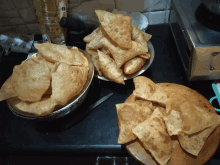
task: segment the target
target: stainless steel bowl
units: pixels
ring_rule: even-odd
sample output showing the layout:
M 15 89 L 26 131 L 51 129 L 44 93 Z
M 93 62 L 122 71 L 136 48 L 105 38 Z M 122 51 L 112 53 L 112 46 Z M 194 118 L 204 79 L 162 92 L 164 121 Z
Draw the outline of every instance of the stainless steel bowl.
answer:
M 89 63 L 89 70 L 87 80 L 83 88 L 80 93 L 69 101 L 66 106 L 63 107 L 57 110 L 56 110 L 51 114 L 43 116 L 39 116 L 25 113 L 15 108 L 12 103 L 13 99 L 8 99 L 7 102 L 9 108 L 15 115 L 25 119 L 40 120 L 44 120 L 42 121 L 48 120 L 57 119 L 67 115 L 71 112 L 75 110 L 76 108 L 80 106 L 86 97 L 88 93 L 92 80 L 94 76 L 94 68 L 91 60 L 88 54 L 84 51 L 79 49 L 85 56 L 88 59 Z
M 129 75 L 125 75 L 124 77 L 124 81 L 125 80 L 131 79 L 140 75 L 146 71 L 150 66 L 152 63 L 154 59 L 155 53 L 154 48 L 150 41 L 148 41 L 148 46 L 149 52 L 151 55 L 150 60 L 146 60 L 146 62 L 142 68 L 137 72 Z M 103 76 L 100 76 L 96 70 L 95 74 L 95 78 L 96 77 L 99 79 L 106 81 L 111 81 L 109 80 Z

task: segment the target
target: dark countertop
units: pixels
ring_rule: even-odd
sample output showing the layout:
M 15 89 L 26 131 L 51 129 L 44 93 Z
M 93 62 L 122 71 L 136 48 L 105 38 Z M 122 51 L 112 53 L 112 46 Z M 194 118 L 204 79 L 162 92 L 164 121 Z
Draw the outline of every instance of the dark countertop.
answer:
M 126 85 L 121 85 L 111 82 L 98 81 L 95 77 L 94 79 L 88 95 L 82 106 L 77 111 L 83 111 L 84 108 L 111 92 L 114 93 L 112 97 L 97 107 L 88 115 L 79 122 L 75 124 L 71 124 L 77 116 L 77 112 L 75 112 L 64 118 L 55 121 L 45 122 L 38 122 L 21 119 L 13 114 L 8 107 L 6 101 L 0 102 L 0 153 L 15 153 L 26 154 L 31 153 L 35 154 L 44 153 L 58 153 L 93 154 L 106 154 L 129 155 L 123 145 L 118 145 L 117 142 L 118 134 L 117 117 L 115 104 L 124 102 L 134 89 L 133 79 L 126 81 Z M 214 96 L 211 86 L 212 81 L 206 81 L 188 82 L 185 75 L 178 55 L 175 46 L 169 27 L 166 23 L 162 25 L 157 25 L 149 26 L 147 32 L 153 35 L 151 41 L 155 50 L 155 58 L 150 68 L 145 73 L 141 74 L 151 79 L 156 83 L 167 82 L 181 84 L 189 87 L 197 91 L 209 99 Z M 22 60 L 26 59 L 27 55 L 21 54 L 11 54 L 11 55 L 4 57 L 0 66 L 0 86 L 10 76 L 14 65 L 21 63 Z M 216 153 L 220 152 L 219 148 Z

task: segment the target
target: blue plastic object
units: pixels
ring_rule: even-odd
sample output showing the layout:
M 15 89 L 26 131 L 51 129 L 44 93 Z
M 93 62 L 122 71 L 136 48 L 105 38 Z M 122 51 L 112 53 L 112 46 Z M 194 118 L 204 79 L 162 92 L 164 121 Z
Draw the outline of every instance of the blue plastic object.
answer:
M 215 99 L 217 99 L 217 100 L 220 106 L 220 92 L 217 87 L 217 84 L 215 83 L 213 83 L 212 86 L 214 92 L 216 96 L 212 97 L 209 101 L 212 105 L 212 101 Z M 220 112 L 220 109 L 214 107 L 217 112 Z

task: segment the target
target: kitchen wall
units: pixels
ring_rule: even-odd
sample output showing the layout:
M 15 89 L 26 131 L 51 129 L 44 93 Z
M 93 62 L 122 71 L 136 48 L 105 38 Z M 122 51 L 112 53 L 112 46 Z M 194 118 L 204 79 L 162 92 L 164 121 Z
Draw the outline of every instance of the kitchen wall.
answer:
M 111 11 L 114 9 L 123 10 L 129 12 L 135 11 L 139 11 L 143 13 L 149 20 L 149 24 L 159 24 L 167 22 L 169 13 L 170 5 L 170 0 L 70 0 L 69 16 L 74 11 L 80 12 L 84 12 L 94 14 L 94 9 L 101 9 Z M 32 0 L 0 0 L 0 33 L 7 31 L 22 34 L 27 34 L 40 33 L 34 11 L 33 4 Z
M 115 0 L 116 2 L 116 8 L 119 10 L 124 10 L 129 12 L 138 11 L 142 12 L 148 19 L 150 24 L 157 24 L 166 23 L 168 22 L 168 18 L 170 6 L 170 1 L 172 0 Z

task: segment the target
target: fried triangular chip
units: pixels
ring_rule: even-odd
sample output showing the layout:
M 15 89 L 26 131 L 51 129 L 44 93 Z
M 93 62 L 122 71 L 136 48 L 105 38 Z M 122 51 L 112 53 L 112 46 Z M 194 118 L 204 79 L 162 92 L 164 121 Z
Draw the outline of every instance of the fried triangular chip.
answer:
M 56 104 L 53 102 L 51 100 L 50 96 L 43 96 L 40 101 L 35 102 L 31 102 L 23 101 L 17 98 L 15 98 L 9 99 L 9 102 L 14 105 L 11 106 L 13 106 L 17 109 L 24 112 L 34 114 L 39 116 L 43 116 L 52 113 Z
M 122 71 L 116 64 L 112 58 L 108 55 L 106 55 L 100 51 L 98 50 L 97 49 L 99 58 L 100 69 L 104 76 L 110 80 L 115 82 L 118 83 L 125 84 L 124 79 L 124 75 Z
M 107 33 L 110 37 L 115 42 L 120 46 L 124 48 L 131 48 L 132 44 L 131 43 L 131 34 L 132 26 L 131 28 L 132 18 L 128 16 L 124 16 L 121 14 L 113 14 L 109 12 L 101 10 L 95 10 L 95 11 L 102 26 Z
M 113 57 L 115 61 L 118 66 L 119 67 L 120 67 L 128 61 L 136 56 L 143 54 L 144 54 L 148 51 L 147 48 L 146 48 L 139 43 L 134 41 L 132 41 L 132 47 L 129 49 L 125 49 L 118 46 L 108 37 L 104 37 L 101 41 L 105 47 L 107 47 Z
M 82 52 L 81 53 L 77 47 L 71 47 L 73 48 L 69 49 L 73 56 L 74 54 L 75 58 L 75 63 L 79 63 L 80 65 L 78 66 L 81 66 L 88 67 L 89 65 L 88 59 L 86 58 Z
M 210 135 L 206 141 L 198 155 L 199 156 L 195 156 L 189 153 L 182 148 L 179 142 L 178 137 L 179 136 L 171 136 L 171 137 L 173 144 L 173 148 L 171 158 L 169 162 L 170 165 L 203 165 L 208 163 L 205 163 L 209 160 L 216 151 L 216 148 L 217 150 L 219 144 L 220 126 L 217 126 L 217 127 Z M 212 113 L 217 113 L 212 111 L 214 110 L 211 110 Z M 208 110 L 208 107 L 205 109 Z M 193 143 L 196 144 L 198 143 Z
M 151 39 L 152 35 L 148 34 L 149 33 L 144 33 L 145 37 L 145 40 L 148 41 Z
M 13 70 L 12 76 L 4 83 L 0 91 L 0 100 L 6 99 L 17 96 L 17 97 L 23 101 L 29 101 L 33 102 L 35 101 L 39 101 L 44 93 L 46 92 L 50 85 L 51 74 L 49 69 L 48 67 L 45 63 L 39 62 L 30 59 L 26 61 L 23 61 L 20 65 L 16 65 Z
M 61 105 L 65 105 L 67 102 L 68 101 L 75 96 L 81 91 L 84 86 L 87 79 L 88 71 L 88 67 L 75 66 L 71 66 L 65 63 L 61 63 L 54 69 L 54 73 L 52 73 L 52 92 L 51 99 L 57 104 Z
M 148 46 L 146 38 L 144 32 L 143 32 L 134 25 L 132 25 L 132 35 L 131 36 L 132 40 L 133 40 L 141 44 L 148 49 Z
M 0 91 L 0 101 L 1 101 L 5 100 L 9 98 L 16 97 L 17 95 L 16 90 L 15 83 L 12 76 L 10 76 L 5 82 L 1 88 Z
M 51 73 L 53 72 L 51 72 L 54 65 L 55 64 L 47 60 L 42 56 L 40 54 L 42 53 L 38 52 L 35 58 L 35 56 L 30 56 L 29 59 L 37 62 L 44 63 L 47 65 Z M 45 91 L 44 95 L 51 95 L 52 93 L 51 82 L 50 85 L 46 92 Z M 51 77 L 50 78 L 51 80 Z
M 218 125 L 219 125 L 220 117 L 218 117 L 218 122 L 213 124 L 211 127 L 206 128 L 206 129 L 191 135 L 185 134 L 184 132 L 180 132 L 178 136 L 179 141 L 183 149 L 187 151 L 188 152 L 193 155 L 198 156 L 202 148 L 209 136 Z
M 139 76 L 139 77 L 134 78 L 135 90 L 133 92 L 134 95 L 143 99 L 160 103 L 160 104 L 166 106 L 167 96 L 165 92 L 162 88 L 157 85 L 151 80 L 150 79 L 143 76 Z
M 84 66 L 85 63 L 88 63 L 84 61 L 86 60 L 85 59 L 83 53 L 80 52 L 77 47 L 73 47 L 70 51 L 67 46 L 63 45 L 59 45 L 50 43 L 45 43 L 41 44 L 34 44 L 34 45 L 42 55 L 47 60 L 55 63 L 56 62 L 63 62 L 69 64 L 69 65 Z
M 86 36 L 85 36 L 83 40 L 84 40 L 84 42 L 88 43 L 92 41 L 92 40 L 101 29 L 101 26 L 99 26 L 99 27 L 95 29 L 92 33 Z
M 178 135 L 180 131 L 181 132 L 185 132 L 184 133 L 189 135 L 200 132 L 201 131 L 205 129 L 213 126 L 220 121 L 218 115 L 213 113 L 208 112 L 201 108 L 199 108 L 193 104 L 190 100 L 182 95 L 178 94 L 173 94 L 168 98 L 166 106 L 166 111 L 167 111 L 164 117 L 165 122 L 168 130 L 169 135 Z
M 172 150 L 172 142 L 170 137 L 167 132 L 165 124 L 163 120 L 163 116 L 162 112 L 158 109 L 155 109 L 151 116 L 146 120 L 140 124 L 135 127 L 132 131 L 140 140 L 143 144 L 146 150 L 149 150 L 158 163 L 162 165 L 166 165 L 171 156 Z
M 99 58 L 97 50 L 93 49 L 89 49 L 87 44 L 86 47 L 86 51 L 89 55 L 90 56 L 93 63 L 96 71 L 97 71 L 100 76 L 102 76 L 102 73 L 100 69 Z
M 140 123 L 149 118 L 152 113 L 152 111 L 151 109 L 147 107 L 143 107 L 139 106 L 135 103 L 123 103 L 121 104 L 116 104 L 118 119 L 119 123 L 118 124 L 119 128 L 119 132 L 118 143 L 120 144 L 124 144 L 137 138 L 132 132 L 133 127 L 134 128 Z
M 37 62 L 42 62 L 46 64 L 48 66 L 49 70 L 51 70 L 54 64 L 54 63 L 47 60 L 42 56 L 40 52 L 38 52 L 35 58 L 35 56 L 30 56 L 29 59 L 30 59 Z
M 154 110 L 154 109 L 151 101 L 146 100 L 135 96 L 132 94 L 126 99 L 125 103 L 131 102 L 132 103 L 136 103 L 138 106 L 143 107 L 149 107 L 153 112 Z
M 88 48 L 91 49 L 98 49 L 103 47 L 103 43 L 99 41 L 104 37 L 104 35 L 101 29 L 96 33 L 96 34 L 89 44 L 88 43 Z

